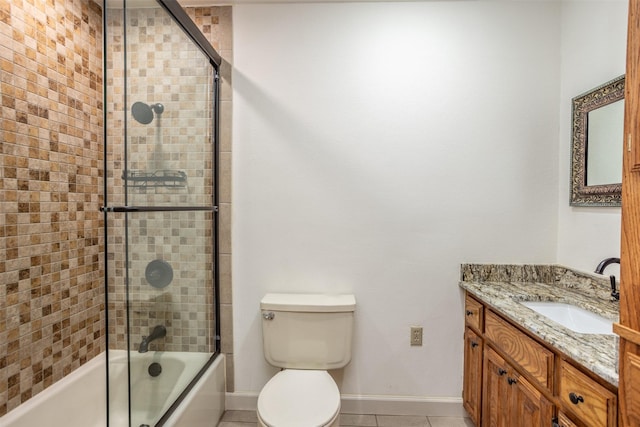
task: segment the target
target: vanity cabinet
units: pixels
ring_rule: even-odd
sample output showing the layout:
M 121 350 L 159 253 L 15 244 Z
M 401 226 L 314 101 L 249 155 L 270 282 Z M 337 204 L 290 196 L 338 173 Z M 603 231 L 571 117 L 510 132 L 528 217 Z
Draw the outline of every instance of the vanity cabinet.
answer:
M 463 405 L 476 427 L 547 427 L 553 425 L 564 427 L 617 427 L 617 390 L 575 364 L 553 348 L 541 342 L 468 294 L 465 300 L 465 311 Z

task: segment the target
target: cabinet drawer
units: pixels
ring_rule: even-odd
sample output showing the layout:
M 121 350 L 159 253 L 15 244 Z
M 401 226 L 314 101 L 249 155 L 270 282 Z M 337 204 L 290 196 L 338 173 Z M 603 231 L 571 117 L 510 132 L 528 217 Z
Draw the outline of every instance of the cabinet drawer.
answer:
M 596 382 L 565 361 L 561 361 L 560 374 L 559 397 L 565 408 L 571 412 L 580 420 L 590 426 L 597 427 L 608 427 L 617 425 L 616 420 L 617 403 L 615 394 L 614 394 Z
M 487 310 L 485 318 L 485 336 L 498 348 L 514 360 L 522 369 L 528 373 L 543 387 L 552 392 L 553 366 L 554 354 L 550 351 L 514 327 L 491 311 Z
M 482 304 L 471 297 L 467 293 L 465 300 L 465 319 L 466 325 L 471 327 L 482 334 L 484 308 Z
M 558 426 L 561 427 L 578 427 L 567 415 L 562 412 L 558 412 Z

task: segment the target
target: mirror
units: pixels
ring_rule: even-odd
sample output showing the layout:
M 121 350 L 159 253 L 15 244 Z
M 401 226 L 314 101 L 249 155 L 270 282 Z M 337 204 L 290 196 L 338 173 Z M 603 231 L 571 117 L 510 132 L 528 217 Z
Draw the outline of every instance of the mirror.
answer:
M 624 75 L 572 99 L 572 153 L 571 176 L 571 192 L 570 205 L 575 206 L 620 206 L 621 198 L 622 164 L 624 114 L 624 91 L 625 79 Z

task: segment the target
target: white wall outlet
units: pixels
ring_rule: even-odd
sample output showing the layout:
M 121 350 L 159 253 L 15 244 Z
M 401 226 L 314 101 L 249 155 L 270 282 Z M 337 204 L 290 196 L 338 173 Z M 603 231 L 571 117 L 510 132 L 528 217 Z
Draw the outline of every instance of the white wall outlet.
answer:
M 420 326 L 412 326 L 410 329 L 410 342 L 411 346 L 422 346 L 423 330 L 424 329 Z

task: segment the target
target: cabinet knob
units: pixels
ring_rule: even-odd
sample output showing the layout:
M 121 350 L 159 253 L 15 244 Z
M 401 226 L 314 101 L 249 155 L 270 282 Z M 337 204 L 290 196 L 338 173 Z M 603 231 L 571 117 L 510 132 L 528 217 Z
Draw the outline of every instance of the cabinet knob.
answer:
M 473 312 L 469 310 L 466 310 L 466 315 L 469 316 L 473 315 Z
M 505 369 L 501 368 L 498 369 L 498 374 L 501 376 L 505 375 L 508 372 Z
M 478 347 L 479 344 L 477 342 L 473 341 L 471 341 L 471 347 L 473 348 Z
M 571 392 L 570 394 L 569 392 L 569 397 L 572 404 L 576 405 L 580 403 L 580 402 L 584 402 L 584 398 L 581 396 L 573 392 Z
M 509 385 L 512 385 L 516 383 L 518 381 L 514 378 L 508 377 L 508 379 L 507 380 Z

